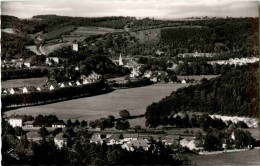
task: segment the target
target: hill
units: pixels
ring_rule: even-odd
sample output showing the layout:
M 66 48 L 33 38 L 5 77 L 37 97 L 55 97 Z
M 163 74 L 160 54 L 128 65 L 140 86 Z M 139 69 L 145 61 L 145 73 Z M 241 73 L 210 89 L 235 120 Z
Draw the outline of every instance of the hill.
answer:
M 162 100 L 147 107 L 145 115 L 148 124 L 152 126 L 157 126 L 161 124 L 169 117 L 179 112 L 202 112 L 211 114 L 234 115 L 242 116 L 259 117 L 259 69 L 258 64 L 254 64 L 251 66 L 242 66 L 234 68 L 231 68 L 228 66 L 221 76 L 208 80 L 204 79 L 201 84 L 194 85 L 184 88 L 178 90 Z

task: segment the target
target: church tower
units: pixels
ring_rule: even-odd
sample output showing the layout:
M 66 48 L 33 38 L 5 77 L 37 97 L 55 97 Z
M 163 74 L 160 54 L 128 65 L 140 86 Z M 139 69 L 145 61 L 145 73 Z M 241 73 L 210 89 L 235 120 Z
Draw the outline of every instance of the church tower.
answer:
M 119 65 L 122 66 L 123 66 L 123 60 L 120 52 L 119 61 Z

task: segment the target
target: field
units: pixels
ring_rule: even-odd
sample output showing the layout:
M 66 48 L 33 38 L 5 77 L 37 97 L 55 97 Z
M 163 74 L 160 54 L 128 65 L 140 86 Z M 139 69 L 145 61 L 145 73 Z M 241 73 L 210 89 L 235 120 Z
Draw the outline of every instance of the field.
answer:
M 47 44 L 43 46 L 43 50 L 46 55 L 47 55 L 52 52 L 56 50 L 60 49 L 64 47 L 66 47 L 70 45 L 69 43 L 59 43 L 57 44 Z
M 27 86 L 33 86 L 37 87 L 40 86 L 45 83 L 46 77 L 42 77 L 40 78 L 34 78 L 20 79 L 16 79 L 4 81 L 0 82 L 2 83 L 2 88 L 20 87 Z
M 193 163 L 197 163 L 197 165 L 206 166 L 219 165 L 231 165 L 238 166 L 236 165 L 246 166 L 244 165 L 259 166 L 260 164 L 260 153 L 259 149 L 252 149 L 254 150 L 250 150 L 242 152 L 236 152 L 223 154 L 209 155 L 198 155 L 188 156 L 188 157 Z
M 124 109 L 129 110 L 131 115 L 137 115 L 144 114 L 147 106 L 162 99 L 164 97 L 168 95 L 173 91 L 179 88 L 184 87 L 190 84 L 155 84 L 153 85 L 137 88 L 125 89 L 117 90 L 110 93 L 89 97 L 72 100 L 55 103 L 51 104 L 21 108 L 5 112 L 8 116 L 14 113 L 20 114 L 24 114 L 36 116 L 39 114 L 47 115 L 50 114 L 54 114 L 60 118 L 65 120 L 70 119 L 88 120 L 93 120 L 108 116 L 109 115 L 114 115 L 115 117 L 119 117 L 119 111 Z M 140 123 L 144 123 L 143 119 Z
M 102 35 L 108 33 L 118 32 L 122 32 L 122 30 L 118 30 L 110 28 L 96 27 L 78 27 L 77 29 L 72 32 L 68 35 L 63 35 L 62 37 L 64 41 L 75 41 L 73 40 L 81 41 L 85 39 L 85 38 L 90 36 L 102 34 Z

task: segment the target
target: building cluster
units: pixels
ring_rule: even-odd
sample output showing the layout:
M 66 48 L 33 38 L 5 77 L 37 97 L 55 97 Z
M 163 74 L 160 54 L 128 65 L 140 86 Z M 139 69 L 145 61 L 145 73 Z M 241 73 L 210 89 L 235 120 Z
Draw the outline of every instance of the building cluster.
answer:
M 87 77 L 83 75 L 82 75 L 80 80 L 76 81 L 65 82 L 57 83 L 53 83 L 49 82 L 44 86 L 40 86 L 36 88 L 37 87 L 31 86 L 18 87 L 8 88 L 3 88 L 2 90 L 2 94 L 23 94 L 40 91 L 50 91 L 58 88 L 62 88 L 72 86 L 80 86 L 78 85 L 93 83 L 103 78 L 98 74 L 94 72 L 93 72 Z
M 9 117 L 8 118 L 8 122 L 13 128 L 16 127 L 21 127 L 32 128 L 37 126 L 34 126 L 34 121 L 25 121 L 23 120 L 23 116 L 18 114 L 14 114 Z M 65 124 L 60 122 L 57 122 L 52 124 L 52 128 L 65 128 L 66 126 Z
M 195 146 L 195 138 L 194 136 L 190 137 L 190 136 L 186 137 L 182 137 L 178 134 L 174 135 L 164 135 L 160 134 L 160 135 L 151 134 L 125 133 L 127 134 L 100 133 L 94 133 L 91 138 L 89 142 L 99 144 L 116 145 L 121 145 L 122 148 L 127 150 L 130 151 L 134 151 L 134 149 L 142 147 L 144 150 L 148 150 L 149 146 L 150 148 L 150 144 L 149 142 L 151 138 L 156 141 L 157 141 L 161 140 L 164 145 L 181 145 L 182 147 L 186 147 L 190 149 L 191 150 L 196 150 L 200 149 Z
M 4 67 L 9 68 L 20 68 L 25 67 L 30 68 L 32 66 L 31 61 L 31 59 L 27 59 L 20 58 L 16 59 L 11 59 L 10 61 L 6 60 L 1 61 L 1 67 L 4 68 Z
M 238 64 L 238 66 L 245 65 L 251 63 L 259 62 L 259 58 L 253 57 L 249 57 L 251 58 L 231 58 L 228 60 L 224 60 L 212 61 L 208 61 L 208 63 L 214 65 L 212 64 L 227 65 L 233 65 L 237 66 Z
M 127 60 L 128 59 L 123 59 L 121 54 L 120 54 L 118 62 L 118 65 L 121 66 L 125 67 L 130 69 L 131 71 L 130 77 L 133 78 L 139 77 L 141 75 L 140 70 L 140 69 L 143 64 L 141 64 L 137 62 L 133 59 Z
M 213 57 L 217 54 L 215 53 L 198 53 L 197 51 L 194 53 L 188 53 L 178 54 L 178 57 L 182 58 L 195 57 Z

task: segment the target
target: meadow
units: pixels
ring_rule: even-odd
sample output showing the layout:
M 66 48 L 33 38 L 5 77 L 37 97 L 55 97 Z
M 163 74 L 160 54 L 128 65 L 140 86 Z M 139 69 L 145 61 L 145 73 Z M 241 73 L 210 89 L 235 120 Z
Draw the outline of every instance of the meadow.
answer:
M 192 162 L 202 166 L 215 165 L 230 165 L 228 166 L 235 165 L 233 166 L 242 165 L 247 165 L 258 166 L 260 165 L 259 160 L 260 162 L 260 153 L 259 149 L 254 148 L 256 149 L 240 152 L 235 152 L 222 154 L 208 155 L 197 155 L 187 156 Z
M 135 88 L 125 89 L 116 90 L 110 93 L 89 97 L 71 100 L 55 103 L 43 105 L 22 108 L 11 110 L 4 113 L 8 116 L 15 113 L 20 114 L 25 114 L 35 116 L 39 114 L 45 115 L 54 114 L 61 119 L 65 120 L 70 119 L 75 120 L 75 119 L 88 121 L 98 119 L 110 115 L 114 115 L 116 118 L 119 117 L 119 111 L 125 109 L 129 111 L 131 115 L 140 115 L 145 113 L 146 107 L 154 102 L 157 102 L 163 98 L 179 88 L 188 86 L 190 84 L 156 84 L 148 86 Z M 144 120 L 138 119 L 140 123 L 144 124 Z
M 21 87 L 26 86 L 33 86 L 37 88 L 39 86 L 40 86 L 45 83 L 47 78 L 45 77 L 42 77 L 38 78 L 34 78 L 18 79 L 14 79 L 0 82 L 2 83 L 1 86 L 3 88 Z

